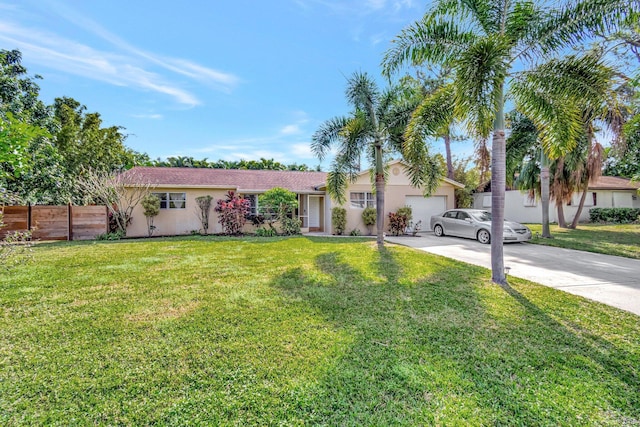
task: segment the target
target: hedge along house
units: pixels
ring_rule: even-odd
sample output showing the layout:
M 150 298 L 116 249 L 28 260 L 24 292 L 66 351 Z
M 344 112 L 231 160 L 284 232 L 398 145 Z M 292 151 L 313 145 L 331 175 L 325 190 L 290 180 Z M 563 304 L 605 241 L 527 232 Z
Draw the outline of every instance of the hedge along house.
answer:
M 258 195 L 276 187 L 284 188 L 297 194 L 299 206 L 295 214 L 301 220 L 303 233 L 314 232 L 329 234 L 333 232 L 331 221 L 331 210 L 334 205 L 326 191 L 326 172 L 209 169 L 201 168 L 174 168 L 136 167 L 127 172 L 141 184 L 151 184 L 153 193 L 161 199 L 160 214 L 154 218 L 155 235 L 175 235 L 188 234 L 202 228 L 198 215 L 197 197 L 209 195 L 213 197 L 209 221 L 209 233 L 219 233 L 223 231 L 213 207 L 218 199 L 225 199 L 229 190 L 251 200 L 252 214 L 258 211 Z M 455 206 L 454 188 L 465 188 L 460 183 L 444 178 L 436 192 L 430 197 L 425 198 L 421 189 L 412 186 L 400 160 L 388 163 L 389 173 L 385 194 L 385 230 L 388 230 L 388 213 L 397 211 L 400 207 L 411 206 L 413 211 L 413 222 L 422 221 L 422 231 L 429 230 L 429 217 Z M 348 185 L 346 196 L 347 201 L 343 206 L 347 211 L 346 233 L 358 228 L 364 235 L 367 229 L 362 219 L 362 212 L 366 206 L 376 206 L 368 169 L 360 173 L 356 181 Z M 138 205 L 133 211 L 131 224 L 127 228 L 127 236 L 140 237 L 148 235 L 147 226 L 142 207 Z M 248 225 L 244 231 L 252 231 Z
M 389 231 L 389 212 L 395 212 L 406 205 L 412 208 L 413 224 L 421 220 L 421 231 L 430 231 L 430 217 L 455 207 L 455 188 L 464 188 L 464 184 L 442 177 L 438 190 L 428 197 L 424 197 L 422 189 L 412 186 L 402 161 L 396 160 L 387 164 L 388 174 L 385 190 L 385 222 L 384 229 Z M 362 218 L 362 213 L 365 207 L 369 206 L 375 208 L 376 204 L 369 171 L 365 170 L 359 174 L 356 180 L 348 186 L 346 194 L 346 202 L 343 206 L 347 212 L 347 221 L 345 232 L 347 234 L 356 229 L 365 234 L 367 229 Z M 327 189 L 323 185 L 322 189 Z
M 197 197 L 210 195 L 213 199 L 209 220 L 209 233 L 223 233 L 214 209 L 217 200 L 226 198 L 229 190 L 247 198 L 251 201 L 252 214 L 258 211 L 258 196 L 270 189 L 277 187 L 284 188 L 297 194 L 299 206 L 295 214 L 301 219 L 303 232 L 323 232 L 330 229 L 330 207 L 324 190 L 318 189 L 326 181 L 326 173 L 320 172 L 210 169 L 200 168 L 176 168 L 136 167 L 124 173 L 130 175 L 141 184 L 149 184 L 154 188 L 150 191 L 161 199 L 160 214 L 154 218 L 155 235 L 174 235 L 189 234 L 202 228 L 198 215 L 199 209 L 196 201 Z M 142 206 L 138 205 L 133 211 L 131 224 L 127 227 L 127 235 L 135 237 L 147 236 L 147 226 Z

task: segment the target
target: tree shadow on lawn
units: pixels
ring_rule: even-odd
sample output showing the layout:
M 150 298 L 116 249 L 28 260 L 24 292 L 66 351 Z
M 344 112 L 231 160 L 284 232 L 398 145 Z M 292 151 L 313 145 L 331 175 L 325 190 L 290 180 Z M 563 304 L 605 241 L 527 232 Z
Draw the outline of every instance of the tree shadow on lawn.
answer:
M 273 285 L 293 297 L 309 304 L 336 329 L 346 333 L 353 339 L 313 387 L 305 387 L 298 398 L 296 418 L 327 425 L 452 424 L 541 425 L 638 423 L 640 419 L 639 382 L 636 368 L 640 362 L 639 354 L 625 351 L 581 326 L 581 331 L 569 329 L 512 287 L 499 288 L 485 279 L 486 270 L 467 266 L 463 268 L 448 259 L 431 257 L 427 275 L 416 280 L 407 280 L 397 251 L 384 248 L 370 267 L 382 280 L 373 282 L 335 252 L 324 253 L 316 257 L 316 265 L 330 280 L 319 280 L 294 267 L 273 281 Z

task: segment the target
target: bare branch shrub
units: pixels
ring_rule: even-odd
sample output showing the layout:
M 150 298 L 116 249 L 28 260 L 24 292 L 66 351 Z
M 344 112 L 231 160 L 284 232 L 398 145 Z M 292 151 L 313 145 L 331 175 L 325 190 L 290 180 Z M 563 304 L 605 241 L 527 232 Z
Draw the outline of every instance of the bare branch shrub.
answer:
M 145 182 L 141 175 L 134 169 L 118 174 L 105 173 L 92 170 L 85 171 L 84 176 L 79 180 L 78 184 L 92 202 L 106 205 L 109 212 L 117 225 L 118 231 L 125 235 L 127 226 L 132 221 L 132 213 L 134 209 L 141 201 L 155 186 Z
M 209 222 L 209 217 L 213 199 L 211 195 L 196 197 L 196 202 L 198 206 L 197 215 L 202 225 L 203 233 L 204 235 L 208 234 Z

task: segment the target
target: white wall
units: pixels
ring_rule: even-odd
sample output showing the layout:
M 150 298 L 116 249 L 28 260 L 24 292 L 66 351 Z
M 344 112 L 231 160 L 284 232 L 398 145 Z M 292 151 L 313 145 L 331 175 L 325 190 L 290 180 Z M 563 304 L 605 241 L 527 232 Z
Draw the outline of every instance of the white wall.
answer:
M 528 198 L 528 194 L 515 190 L 505 191 L 505 219 L 526 223 L 542 223 L 542 208 L 539 200 L 533 201 Z M 640 207 L 640 200 L 633 200 L 634 190 L 622 191 L 598 190 L 600 191 L 589 191 L 580 218 L 580 222 L 589 222 L 589 211 L 591 207 L 607 208 L 612 207 Z M 475 193 L 473 207 L 479 209 L 491 210 L 491 192 Z M 577 211 L 581 193 L 575 193 L 572 199 L 571 205 L 564 205 L 564 214 L 567 222 L 571 222 Z M 554 202 L 550 200 L 549 217 L 551 222 L 557 222 L 557 210 Z M 593 202 L 593 193 L 595 193 L 595 206 Z

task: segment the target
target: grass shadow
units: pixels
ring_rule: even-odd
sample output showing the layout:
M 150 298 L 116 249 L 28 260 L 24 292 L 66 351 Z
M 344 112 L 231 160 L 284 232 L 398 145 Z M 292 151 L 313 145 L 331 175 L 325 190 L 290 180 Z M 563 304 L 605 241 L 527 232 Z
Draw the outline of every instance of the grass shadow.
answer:
M 427 274 L 415 280 L 406 280 L 406 255 L 420 257 L 416 252 L 400 252 L 385 248 L 369 266 L 379 280 L 374 280 L 339 252 L 321 253 L 316 258 L 316 266 L 329 280 L 314 279 L 301 269 L 291 269 L 272 283 L 290 296 L 309 304 L 337 329 L 347 332 L 353 341 L 305 399 L 306 404 L 299 408 L 301 418 L 328 425 L 449 424 L 539 425 L 582 424 L 615 425 L 640 421 L 639 384 L 636 370 L 640 359 L 638 354 L 622 350 L 603 339 L 595 340 L 568 328 L 510 286 L 500 289 L 478 278 L 480 269 L 468 269 L 436 257 L 425 258 L 425 262 L 433 261 Z M 496 310 L 487 299 L 495 296 L 509 307 L 506 314 Z

